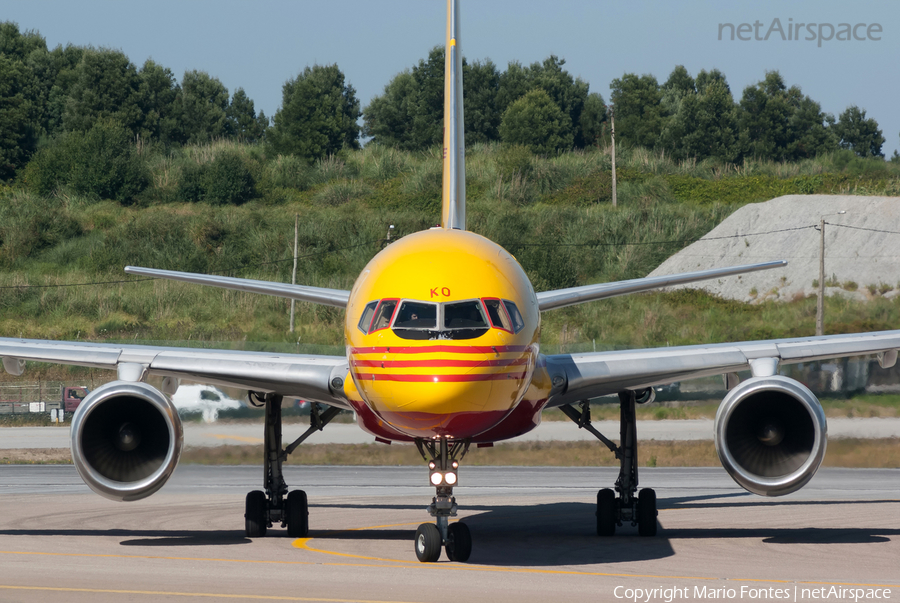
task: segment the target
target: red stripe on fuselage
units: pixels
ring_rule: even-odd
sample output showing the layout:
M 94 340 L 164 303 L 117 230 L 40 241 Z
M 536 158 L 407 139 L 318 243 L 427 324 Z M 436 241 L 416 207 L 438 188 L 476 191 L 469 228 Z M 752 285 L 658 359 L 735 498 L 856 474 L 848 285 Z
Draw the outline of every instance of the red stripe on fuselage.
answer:
M 448 353 L 469 354 L 486 354 L 529 351 L 530 346 L 519 346 L 515 345 L 505 346 L 465 346 L 443 345 L 431 345 L 427 346 L 415 347 L 410 346 L 366 347 L 350 348 L 351 354 L 371 354 L 375 353 L 408 354 L 435 353 L 444 352 Z
M 522 365 L 528 362 L 528 357 L 509 359 L 473 360 L 438 359 L 428 360 L 387 360 L 383 361 L 375 360 L 351 360 L 354 367 L 381 368 L 442 368 L 446 367 L 453 368 L 458 367 L 462 368 L 475 367 L 494 367 Z
M 432 375 L 365 373 L 353 373 L 358 380 L 373 381 L 423 382 L 432 382 L 436 383 L 449 382 L 466 382 L 496 380 L 517 379 L 524 379 L 526 375 L 525 371 L 520 373 L 456 374 L 436 375 Z

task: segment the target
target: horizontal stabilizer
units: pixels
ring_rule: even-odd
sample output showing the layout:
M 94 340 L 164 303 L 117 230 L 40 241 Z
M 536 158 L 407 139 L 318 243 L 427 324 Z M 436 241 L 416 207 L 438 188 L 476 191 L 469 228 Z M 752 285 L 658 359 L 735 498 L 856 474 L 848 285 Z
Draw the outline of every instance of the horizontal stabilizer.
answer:
M 649 277 L 542 292 L 536 294 L 541 312 L 587 302 L 677 285 L 786 266 L 787 261 L 779 260 L 769 262 L 723 268 L 680 274 Z
M 248 292 L 264 294 L 336 307 L 345 308 L 349 299 L 350 291 L 297 285 L 265 281 L 155 269 L 127 266 L 124 271 L 129 274 L 180 281 Z

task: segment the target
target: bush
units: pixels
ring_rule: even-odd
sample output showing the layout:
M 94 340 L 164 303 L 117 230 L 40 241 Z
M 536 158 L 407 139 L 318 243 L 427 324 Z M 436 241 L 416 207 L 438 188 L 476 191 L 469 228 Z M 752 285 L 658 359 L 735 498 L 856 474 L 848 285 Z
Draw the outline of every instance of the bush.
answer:
M 502 145 L 499 152 L 495 155 L 495 160 L 497 171 L 504 180 L 510 180 L 516 175 L 527 178 L 530 174 L 533 168 L 534 157 L 530 149 L 526 145 L 518 144 Z
M 204 181 L 205 185 L 204 200 L 213 204 L 224 205 L 229 204 L 238 205 L 250 200 L 255 195 L 255 180 L 250 170 L 238 153 L 234 152 L 226 152 L 219 155 L 209 164 L 205 168 Z
M 307 162 L 301 158 L 293 155 L 279 155 L 266 163 L 264 179 L 267 185 L 277 188 L 288 188 L 300 191 L 306 190 L 310 187 L 312 170 Z
M 94 199 L 112 199 L 124 204 L 132 204 L 139 193 L 149 185 L 150 179 L 144 163 L 137 154 L 129 132 L 117 122 L 104 120 L 98 122 L 87 132 L 70 132 L 57 139 L 48 147 L 40 151 L 26 170 L 25 179 L 30 191 L 40 195 L 48 195 L 61 187 L 68 186 L 75 193 Z
M 191 202 L 203 201 L 217 205 L 239 205 L 255 197 L 256 179 L 244 160 L 237 151 L 225 151 L 220 153 L 211 162 L 200 164 L 191 161 L 183 165 L 178 185 L 178 196 L 182 201 Z
M 204 166 L 193 162 L 189 162 L 182 167 L 178 183 L 177 194 L 180 200 L 187 202 L 197 202 L 203 199 L 205 190 L 204 179 Z
M 18 260 L 33 257 L 35 253 L 54 246 L 66 239 L 77 237 L 82 234 L 82 229 L 78 221 L 72 216 L 59 198 L 53 197 L 42 197 L 25 193 L 15 193 L 10 195 L 0 203 L 0 261 L 7 266 Z
M 535 154 L 546 155 L 555 154 L 560 151 L 571 149 L 573 142 L 573 130 L 570 117 L 562 111 L 543 89 L 536 89 L 529 92 L 511 104 L 503 115 L 499 130 L 501 139 L 505 143 L 527 145 Z

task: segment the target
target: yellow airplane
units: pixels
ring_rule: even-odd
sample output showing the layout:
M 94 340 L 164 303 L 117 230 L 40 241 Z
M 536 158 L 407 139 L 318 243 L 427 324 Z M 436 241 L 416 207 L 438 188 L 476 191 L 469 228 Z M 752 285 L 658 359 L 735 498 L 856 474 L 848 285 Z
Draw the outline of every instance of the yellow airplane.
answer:
M 247 494 L 245 514 L 246 535 L 257 538 L 278 523 L 296 537 L 308 534 L 308 500 L 303 490 L 289 490 L 282 477 L 282 463 L 305 439 L 325 426 L 342 408 L 356 411 L 359 425 L 380 442 L 414 442 L 427 464 L 435 494 L 429 511 L 436 521 L 419 526 L 413 546 L 419 561 L 436 562 L 443 548 L 449 560 L 467 561 L 473 542 L 465 522 L 449 522 L 458 512 L 454 493 L 460 463 L 471 445 L 487 445 L 524 434 L 538 426 L 544 408 L 559 408 L 580 427 L 589 430 L 620 459 L 620 473 L 614 489 L 600 489 L 597 496 L 597 533 L 610 536 L 623 523 L 635 524 L 643 537 L 656 535 L 656 493 L 638 487 L 635 404 L 651 402 L 655 385 L 722 373 L 729 391 L 716 416 L 716 449 L 725 468 L 739 485 L 756 494 L 773 496 L 791 493 L 809 482 L 824 457 L 827 431 L 824 414 L 816 397 L 800 383 L 778 374 L 779 364 L 875 353 L 884 367 L 896 362 L 900 331 L 580 354 L 542 355 L 539 346 L 541 312 L 619 295 L 786 265 L 772 262 L 536 293 L 516 258 L 492 241 L 466 230 L 464 145 L 460 35 L 457 1 L 447 0 L 445 107 L 442 225 L 401 238 L 373 257 L 349 291 L 132 267 L 127 273 L 286 297 L 345 309 L 346 356 L 320 356 L 0 338 L 4 370 L 21 376 L 27 360 L 115 369 L 119 379 L 89 393 L 72 422 L 72 457 L 84 481 L 99 494 L 118 501 L 139 500 L 161 489 L 176 467 L 182 446 L 182 426 L 170 398 L 181 379 L 249 389 L 251 400 L 265 407 L 264 489 Z M 310 429 L 287 447 L 282 447 L 281 397 L 300 397 L 315 402 Z M 620 401 L 620 440 L 616 444 L 591 427 L 589 398 L 618 393 Z M 149 374 L 163 377 L 162 392 L 144 382 Z M 748 369 L 753 375 L 741 383 L 736 372 Z

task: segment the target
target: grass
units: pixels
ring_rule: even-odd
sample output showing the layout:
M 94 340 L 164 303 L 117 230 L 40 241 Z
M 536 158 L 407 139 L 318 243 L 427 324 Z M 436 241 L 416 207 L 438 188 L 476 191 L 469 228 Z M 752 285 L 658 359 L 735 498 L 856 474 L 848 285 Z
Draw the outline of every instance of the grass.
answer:
M 268 156 L 265 147 L 218 141 L 166 152 L 156 147 L 142 152 L 153 183 L 133 206 L 80 197 L 65 190 L 44 198 L 12 185 L 0 191 L 0 335 L 60 339 L 167 339 L 176 331 L 182 339 L 289 342 L 329 345 L 342 344 L 342 313 L 331 309 L 298 303 L 297 332 L 287 333 L 288 300 L 177 283 L 124 278 L 122 266 L 135 265 L 289 282 L 295 214 L 300 217 L 298 283 L 348 289 L 367 262 L 377 253 L 391 223 L 396 237 L 427 228 L 440 220 L 441 150 L 413 153 L 375 146 L 326 158 L 312 165 L 289 156 Z M 792 164 L 750 161 L 738 166 L 706 161 L 674 161 L 664 154 L 637 148 L 622 148 L 618 156 L 619 208 L 611 208 L 610 154 L 605 147 L 540 158 L 519 147 L 480 143 L 467 152 L 468 228 L 504 245 L 518 258 L 538 291 L 642 276 L 719 223 L 741 205 L 785 193 L 900 194 L 900 164 L 860 160 L 841 152 Z M 543 341 L 550 346 L 599 341 L 608 346 L 649 346 L 812 333 L 815 303 L 802 299 L 789 304 L 763 303 L 753 308 L 687 292 L 622 298 L 555 311 L 545 316 Z M 192 167 L 208 165 L 224 154 L 239 155 L 255 179 L 255 197 L 239 206 L 221 206 L 179 199 L 180 180 Z M 864 330 L 865 325 L 899 324 L 893 303 L 870 308 L 829 299 L 829 331 Z
M 499 444 L 487 449 L 472 448 L 463 461 L 463 476 L 465 466 L 563 466 L 568 467 L 617 466 L 618 462 L 606 448 L 596 442 L 528 442 Z M 288 464 L 297 465 L 401 466 L 425 466 L 424 462 L 412 445 L 357 444 L 304 445 L 288 459 Z M 900 439 L 851 439 L 830 439 L 823 465 L 829 467 L 900 468 Z M 712 441 L 641 441 L 639 456 L 641 466 L 666 467 L 697 467 L 720 466 Z M 187 448 L 182 455 L 181 463 L 211 465 L 258 465 L 263 457 L 261 446 L 227 446 L 203 448 Z M 45 450 L 0 450 L 0 464 L 69 464 L 71 460 L 69 449 L 49 449 Z

